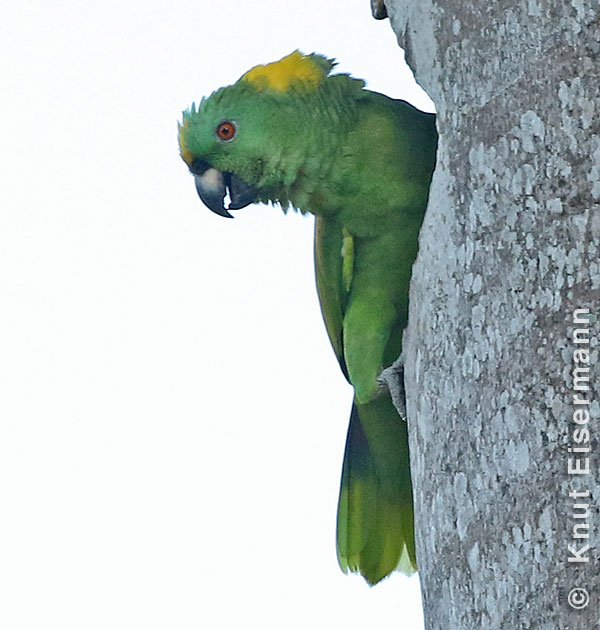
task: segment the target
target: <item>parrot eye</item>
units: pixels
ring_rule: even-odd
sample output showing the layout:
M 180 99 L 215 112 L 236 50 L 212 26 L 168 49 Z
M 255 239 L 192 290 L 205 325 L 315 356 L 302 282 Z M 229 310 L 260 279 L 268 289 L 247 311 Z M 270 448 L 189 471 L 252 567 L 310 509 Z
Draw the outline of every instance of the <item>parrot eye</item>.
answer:
M 216 134 L 218 138 L 224 141 L 228 141 L 233 139 L 236 132 L 236 128 L 234 123 L 230 121 L 224 121 L 219 124 L 216 130 Z

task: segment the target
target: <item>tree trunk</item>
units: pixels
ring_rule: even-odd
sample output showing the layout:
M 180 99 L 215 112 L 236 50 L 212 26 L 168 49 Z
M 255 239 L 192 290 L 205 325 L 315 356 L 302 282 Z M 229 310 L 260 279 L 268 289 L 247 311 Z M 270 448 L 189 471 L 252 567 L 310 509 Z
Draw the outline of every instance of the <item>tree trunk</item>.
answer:
M 599 479 L 597 452 L 600 412 L 598 339 L 600 304 L 599 238 L 600 234 L 600 32 L 597 0 L 501 0 L 458 3 L 451 0 L 387 0 L 387 13 L 417 79 L 437 105 L 440 140 L 438 159 L 412 281 L 409 325 L 405 335 L 405 372 L 416 511 L 417 549 L 427 628 L 439 630 L 510 629 L 529 628 L 559 630 L 599 626 L 600 576 L 597 551 Z

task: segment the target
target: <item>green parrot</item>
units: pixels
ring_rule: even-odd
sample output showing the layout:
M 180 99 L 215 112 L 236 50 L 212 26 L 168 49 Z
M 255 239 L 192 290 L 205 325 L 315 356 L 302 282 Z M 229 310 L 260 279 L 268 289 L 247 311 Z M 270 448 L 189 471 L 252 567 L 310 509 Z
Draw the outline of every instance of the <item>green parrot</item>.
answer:
M 331 74 L 335 62 L 320 55 L 294 52 L 278 61 L 250 69 L 233 85 L 222 88 L 184 112 L 179 128 L 180 153 L 195 179 L 198 194 L 208 208 L 223 217 L 256 201 L 276 203 L 315 215 L 315 259 L 316 281 L 324 322 L 342 371 L 355 390 L 344 457 L 337 520 L 337 547 L 339 564 L 344 571 L 359 572 L 372 586 L 397 569 L 408 574 L 416 570 L 412 497 L 406 424 L 377 376 L 401 355 L 402 332 L 407 323 L 409 282 L 436 157 L 437 138 L 434 115 L 422 112 L 405 102 L 365 89 L 365 82 L 345 74 Z

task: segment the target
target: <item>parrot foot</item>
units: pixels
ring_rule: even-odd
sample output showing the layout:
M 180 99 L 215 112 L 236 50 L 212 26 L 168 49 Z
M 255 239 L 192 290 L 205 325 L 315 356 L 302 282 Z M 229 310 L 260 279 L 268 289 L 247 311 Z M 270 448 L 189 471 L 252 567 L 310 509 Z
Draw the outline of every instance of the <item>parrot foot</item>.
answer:
M 377 379 L 380 390 L 388 390 L 391 396 L 393 403 L 402 419 L 406 421 L 407 417 L 406 408 L 406 397 L 404 379 L 404 367 L 402 353 L 399 358 L 390 366 L 384 369 L 380 374 Z

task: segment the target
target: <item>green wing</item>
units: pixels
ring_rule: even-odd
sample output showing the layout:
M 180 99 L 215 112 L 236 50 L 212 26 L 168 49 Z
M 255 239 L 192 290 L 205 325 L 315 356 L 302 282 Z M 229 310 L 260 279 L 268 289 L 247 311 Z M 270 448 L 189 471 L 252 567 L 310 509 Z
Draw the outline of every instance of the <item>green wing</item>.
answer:
M 351 259 L 352 253 L 347 238 L 345 245 L 343 230 L 336 220 L 327 220 L 322 217 L 316 217 L 315 226 L 315 269 L 317 289 L 322 313 L 331 343 L 343 373 L 348 380 L 348 375 L 343 353 L 343 320 L 346 307 L 351 279 Z

